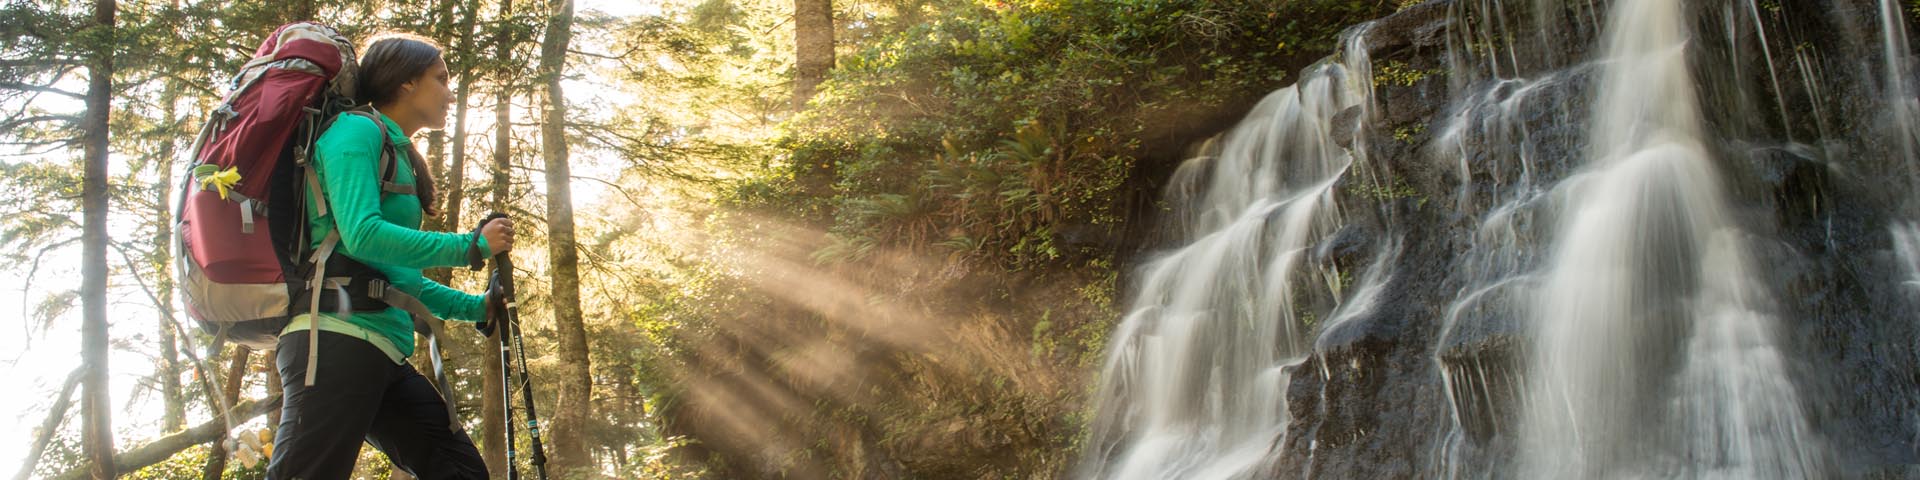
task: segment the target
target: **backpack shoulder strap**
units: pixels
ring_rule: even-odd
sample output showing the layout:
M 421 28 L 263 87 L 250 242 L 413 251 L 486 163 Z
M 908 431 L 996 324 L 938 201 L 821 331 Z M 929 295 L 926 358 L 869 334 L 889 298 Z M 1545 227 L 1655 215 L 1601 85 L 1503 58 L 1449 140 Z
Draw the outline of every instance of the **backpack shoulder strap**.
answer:
M 382 194 L 414 195 L 418 192 L 414 185 L 395 182 L 397 174 L 397 168 L 395 158 L 399 153 L 392 141 L 386 125 L 377 113 L 373 112 L 369 106 L 345 111 L 341 115 L 354 115 L 363 117 L 373 122 L 380 131 L 381 147 L 381 153 L 379 158 L 380 188 Z M 325 126 L 330 128 L 333 122 L 341 118 L 337 116 Z

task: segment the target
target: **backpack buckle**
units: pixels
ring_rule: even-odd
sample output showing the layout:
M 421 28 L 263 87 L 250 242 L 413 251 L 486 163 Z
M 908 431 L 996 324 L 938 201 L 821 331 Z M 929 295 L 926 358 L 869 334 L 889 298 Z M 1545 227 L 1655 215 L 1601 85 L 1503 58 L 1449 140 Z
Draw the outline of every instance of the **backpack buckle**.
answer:
M 384 302 L 386 299 L 385 293 L 389 286 L 388 282 L 382 279 L 375 278 L 369 279 L 366 283 L 366 297 Z

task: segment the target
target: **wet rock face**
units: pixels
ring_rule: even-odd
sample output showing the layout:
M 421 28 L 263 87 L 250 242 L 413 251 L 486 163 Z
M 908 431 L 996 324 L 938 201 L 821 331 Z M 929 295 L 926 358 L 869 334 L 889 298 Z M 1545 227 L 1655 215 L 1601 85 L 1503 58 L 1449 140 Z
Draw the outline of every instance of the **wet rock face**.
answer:
M 1349 258 L 1335 260 L 1354 271 L 1365 270 L 1370 253 L 1391 241 L 1400 247 L 1379 308 L 1319 333 L 1313 355 L 1290 367 L 1285 409 L 1292 419 L 1261 470 L 1265 478 L 1515 478 L 1516 432 L 1531 346 L 1525 273 L 1540 270 L 1555 233 L 1556 183 L 1579 172 L 1591 149 L 1587 142 L 1597 71 L 1592 64 L 1605 7 L 1537 7 L 1538 1 L 1507 1 L 1507 25 L 1483 19 L 1480 1 L 1430 1 L 1376 23 L 1369 42 L 1374 65 L 1422 74 L 1376 81 L 1375 109 L 1366 128 L 1332 133 L 1366 152 L 1367 161 L 1344 179 L 1339 199 L 1349 229 L 1366 234 Z M 1694 59 L 1709 143 L 1742 234 L 1750 239 L 1789 371 L 1816 437 L 1832 452 L 1824 473 L 1841 478 L 1920 478 L 1920 389 L 1920 294 L 1896 253 L 1889 227 L 1920 219 L 1920 203 L 1888 138 L 1876 2 L 1869 0 L 1790 0 L 1769 4 L 1757 25 L 1730 29 L 1721 8 L 1696 8 Z M 1524 33 L 1502 47 L 1503 31 Z

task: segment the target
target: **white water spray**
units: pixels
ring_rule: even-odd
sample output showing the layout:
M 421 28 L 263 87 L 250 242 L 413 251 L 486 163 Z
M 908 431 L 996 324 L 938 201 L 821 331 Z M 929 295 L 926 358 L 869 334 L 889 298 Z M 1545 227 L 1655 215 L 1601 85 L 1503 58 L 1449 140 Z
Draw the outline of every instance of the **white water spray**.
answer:
M 1808 427 L 1773 335 L 1774 323 L 1743 236 L 1728 213 L 1720 181 L 1702 139 L 1699 102 L 1686 61 L 1688 35 L 1683 6 L 1672 0 L 1620 0 L 1613 5 L 1587 170 L 1562 183 L 1557 194 L 1564 203 L 1557 241 L 1535 307 L 1536 342 L 1521 435 L 1520 478 L 1806 478 L 1817 475 L 1823 453 Z

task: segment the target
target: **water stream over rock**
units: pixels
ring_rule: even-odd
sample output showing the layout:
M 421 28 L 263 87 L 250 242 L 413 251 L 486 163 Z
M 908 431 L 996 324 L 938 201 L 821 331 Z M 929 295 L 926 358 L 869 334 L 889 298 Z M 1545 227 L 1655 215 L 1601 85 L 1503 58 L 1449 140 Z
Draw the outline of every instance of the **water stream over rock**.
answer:
M 1686 61 L 1687 27 L 1680 3 L 1669 0 L 1617 0 L 1612 8 L 1585 168 L 1554 187 L 1560 219 L 1540 290 L 1532 292 L 1531 326 L 1535 329 L 1520 440 L 1523 478 L 1807 478 L 1823 456 L 1818 439 L 1811 438 L 1795 387 L 1786 379 L 1785 355 L 1777 345 L 1769 291 L 1758 282 L 1745 237 L 1728 211 L 1720 178 L 1702 138 L 1699 98 Z

